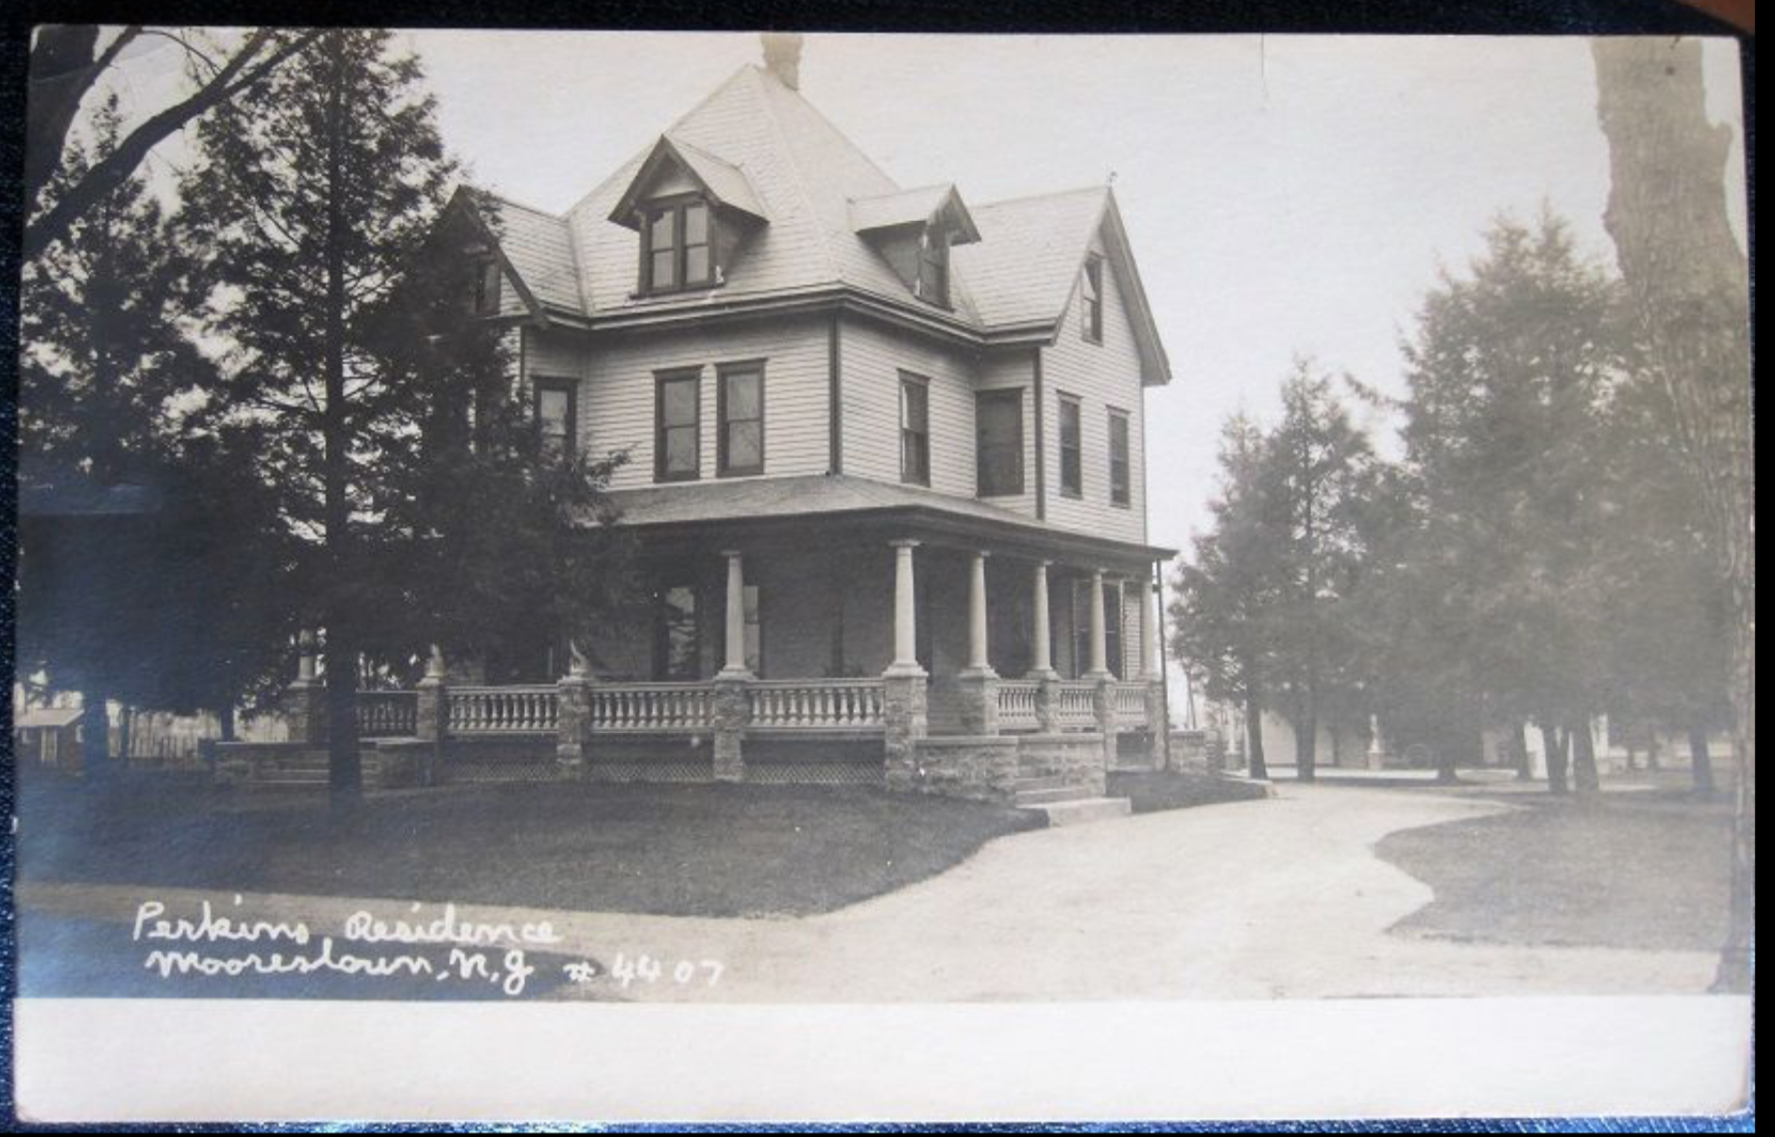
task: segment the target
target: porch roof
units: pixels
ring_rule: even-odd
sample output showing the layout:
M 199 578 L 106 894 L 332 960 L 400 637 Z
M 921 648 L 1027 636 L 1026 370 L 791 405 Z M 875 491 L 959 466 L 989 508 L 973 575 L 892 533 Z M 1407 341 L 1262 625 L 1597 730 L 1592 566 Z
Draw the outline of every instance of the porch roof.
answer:
M 611 492 L 610 497 L 626 525 L 647 529 L 717 526 L 723 528 L 780 524 L 814 516 L 835 522 L 841 520 L 901 522 L 919 530 L 939 532 L 952 537 L 1002 541 L 1034 549 L 1096 553 L 1118 559 L 1146 562 L 1174 557 L 1175 550 L 1064 530 L 996 505 L 925 489 L 844 475 L 809 475 L 791 477 L 690 483 Z

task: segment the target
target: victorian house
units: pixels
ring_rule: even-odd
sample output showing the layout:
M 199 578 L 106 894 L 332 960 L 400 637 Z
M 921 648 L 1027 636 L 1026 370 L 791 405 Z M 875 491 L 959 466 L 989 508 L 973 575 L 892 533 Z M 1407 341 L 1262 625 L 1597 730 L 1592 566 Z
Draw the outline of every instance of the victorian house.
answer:
M 972 783 L 981 761 L 1016 764 L 1016 738 L 1070 740 L 1109 755 L 1146 756 L 1164 745 L 1156 570 L 1173 552 L 1148 543 L 1144 394 L 1171 374 L 1113 193 L 1106 185 L 975 203 L 953 184 L 901 187 L 798 92 L 796 42 L 767 48 L 768 66 L 744 66 L 560 216 L 483 194 L 479 315 L 508 324 L 525 391 L 548 444 L 589 454 L 628 453 L 610 488 L 622 521 L 639 537 L 652 592 L 652 630 L 574 646 L 546 645 L 503 674 L 433 673 L 427 684 L 449 687 L 438 729 L 454 738 L 554 731 L 562 763 L 641 776 L 876 778 L 919 781 Z

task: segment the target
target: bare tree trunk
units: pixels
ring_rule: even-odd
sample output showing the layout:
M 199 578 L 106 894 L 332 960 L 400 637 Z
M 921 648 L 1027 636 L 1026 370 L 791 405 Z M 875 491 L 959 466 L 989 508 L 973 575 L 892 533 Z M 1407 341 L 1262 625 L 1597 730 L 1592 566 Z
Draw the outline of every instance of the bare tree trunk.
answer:
M 1575 788 L 1579 794 L 1591 794 L 1600 791 L 1600 782 L 1591 724 L 1588 716 L 1576 716 L 1566 732 L 1573 742 L 1573 753 L 1572 770 Z
M 1730 693 L 1736 779 L 1730 920 L 1714 986 L 1722 991 L 1750 991 L 1755 889 L 1755 599 L 1754 461 L 1751 403 L 1749 265 L 1729 225 L 1724 174 L 1732 133 L 1707 121 L 1699 42 L 1658 37 L 1606 37 L 1591 42 L 1598 78 L 1598 119 L 1611 151 L 1611 193 L 1604 219 L 1644 341 L 1670 397 L 1677 439 L 1700 479 L 1712 550 L 1723 566 L 1733 616 Z
M 1563 795 L 1569 792 L 1567 781 L 1567 762 L 1564 743 L 1556 727 L 1544 722 L 1540 727 L 1546 760 L 1549 791 L 1556 795 Z
M 110 735 L 107 694 L 95 685 L 82 686 L 81 751 L 83 776 L 89 784 L 98 785 L 106 781 L 113 771 L 110 761 Z
M 1688 731 L 1691 759 L 1693 789 L 1699 795 L 1712 796 L 1716 791 L 1716 783 L 1709 750 L 1708 732 L 1705 724 L 1698 721 L 1689 726 Z
M 1268 780 L 1269 776 L 1264 750 L 1261 711 L 1256 695 L 1248 694 L 1245 701 L 1248 776 L 1254 779 Z
M 1526 723 L 1517 719 L 1512 725 L 1512 740 L 1517 781 L 1529 781 L 1533 779 L 1533 770 L 1528 748 L 1527 728 Z

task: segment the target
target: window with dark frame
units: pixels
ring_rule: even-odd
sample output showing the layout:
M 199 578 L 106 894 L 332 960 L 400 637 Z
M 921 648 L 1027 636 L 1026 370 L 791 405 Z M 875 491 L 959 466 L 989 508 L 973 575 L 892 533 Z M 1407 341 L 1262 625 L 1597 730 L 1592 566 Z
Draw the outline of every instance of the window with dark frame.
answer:
M 1121 582 L 1105 580 L 1103 587 L 1105 642 L 1105 663 L 1108 670 L 1119 679 L 1125 670 L 1123 651 L 1124 600 Z M 1077 581 L 1073 593 L 1073 678 L 1084 678 L 1090 665 L 1090 585 L 1088 581 Z
M 976 399 L 977 494 L 982 497 L 1021 494 L 1023 490 L 1023 436 L 1022 393 L 1020 389 L 978 391 Z
M 763 365 L 759 363 L 722 365 L 717 370 L 718 393 L 717 414 L 719 427 L 718 446 L 718 477 L 761 474 L 764 469 L 764 406 Z
M 1103 260 L 1101 256 L 1093 254 L 1086 261 L 1082 283 L 1083 306 L 1082 313 L 1082 335 L 1087 341 L 1101 344 L 1103 336 L 1103 297 L 1102 293 L 1103 277 Z
M 1130 423 L 1128 413 L 1111 409 L 1109 413 L 1109 458 L 1110 500 L 1113 505 L 1126 506 L 1131 503 L 1130 461 Z
M 700 370 L 660 373 L 656 379 L 656 411 L 655 476 L 657 481 L 696 480 L 700 475 Z
M 533 382 L 533 417 L 539 440 L 539 451 L 544 458 L 556 460 L 570 460 L 575 453 L 577 420 L 576 407 L 576 385 L 568 380 L 536 378 Z
M 656 595 L 656 633 L 655 678 L 664 681 L 689 681 L 701 678 L 701 636 L 698 589 L 691 583 L 666 584 Z
M 477 257 L 472 269 L 473 276 L 469 301 L 469 311 L 475 315 L 495 315 L 500 309 L 500 293 L 503 274 L 501 266 L 496 256 L 488 254 Z
M 901 477 L 903 482 L 926 486 L 930 484 L 929 390 L 928 380 L 908 373 L 901 373 Z
M 949 232 L 934 226 L 926 226 L 920 237 L 918 253 L 918 274 L 916 293 L 921 299 L 942 307 L 949 306 Z
M 660 201 L 645 209 L 642 227 L 642 277 L 640 291 L 645 294 L 663 293 L 711 286 L 716 283 L 718 274 L 714 259 L 713 220 L 708 202 L 699 197 Z
M 1082 498 L 1082 403 L 1078 397 L 1062 394 L 1059 401 L 1060 490 L 1063 497 Z

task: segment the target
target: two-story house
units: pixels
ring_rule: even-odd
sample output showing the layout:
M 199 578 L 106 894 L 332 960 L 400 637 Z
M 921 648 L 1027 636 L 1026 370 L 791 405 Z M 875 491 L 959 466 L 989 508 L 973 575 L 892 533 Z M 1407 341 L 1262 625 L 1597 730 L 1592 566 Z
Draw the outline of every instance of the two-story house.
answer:
M 716 718 L 720 682 L 744 683 L 746 742 L 803 728 L 879 738 L 894 714 L 883 681 L 916 676 L 924 687 L 921 730 L 931 736 L 1096 727 L 1092 701 L 1100 679 L 1116 694 L 1119 724 L 1133 730 L 1156 725 L 1161 660 L 1154 568 L 1173 553 L 1148 544 L 1144 392 L 1171 375 L 1113 193 L 1106 185 L 975 204 L 954 185 L 900 187 L 798 92 L 795 45 L 766 67 L 744 66 L 561 216 L 493 197 L 478 303 L 510 328 L 522 383 L 549 444 L 596 454 L 628 452 L 611 486 L 622 522 L 640 536 L 652 592 L 651 634 L 538 647 L 530 673 L 486 677 L 552 683 L 576 657 L 599 730 L 695 734 Z

